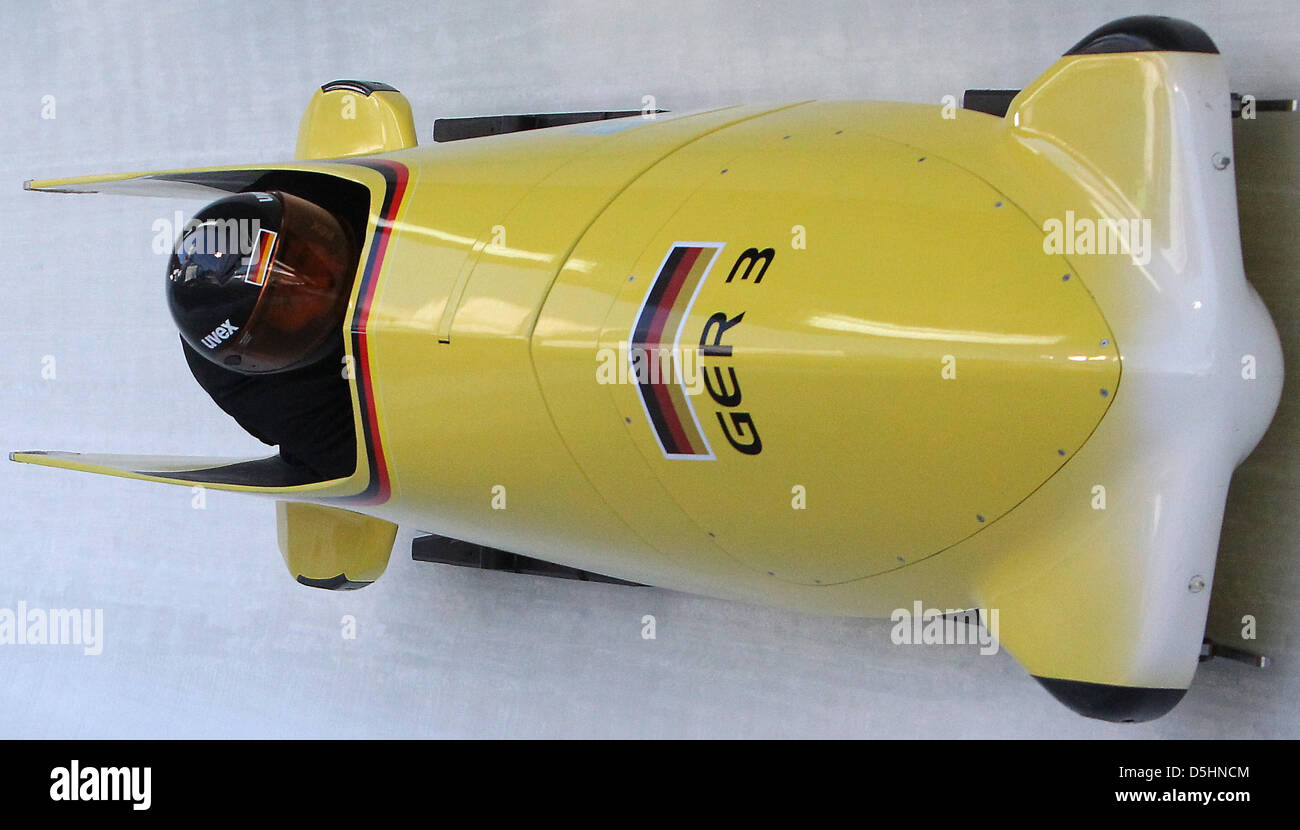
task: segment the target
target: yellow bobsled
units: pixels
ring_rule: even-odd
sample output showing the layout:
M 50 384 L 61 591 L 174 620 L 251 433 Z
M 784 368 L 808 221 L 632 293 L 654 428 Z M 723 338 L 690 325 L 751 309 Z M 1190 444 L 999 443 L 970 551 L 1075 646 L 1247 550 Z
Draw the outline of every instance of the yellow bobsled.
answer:
M 249 211 L 280 210 L 227 276 L 257 314 L 213 316 L 185 346 L 196 376 L 227 411 L 282 451 L 265 459 L 196 459 L 20 452 L 14 461 L 266 495 L 279 499 L 280 548 L 299 582 L 338 589 L 369 583 L 384 571 L 398 524 L 639 583 L 833 614 L 888 617 L 897 608 L 997 609 L 1000 641 L 1061 701 L 1090 717 L 1141 721 L 1167 712 L 1189 687 L 1200 651 L 1229 476 L 1262 436 L 1280 397 L 1282 357 L 1271 319 L 1243 274 L 1237 227 L 1228 88 L 1221 56 L 1196 26 L 1164 18 L 1130 18 L 1096 30 L 1008 103 L 1004 114 L 904 103 L 807 101 L 605 119 L 417 147 L 410 109 L 401 94 L 381 84 L 338 82 L 321 87 L 306 110 L 294 162 L 33 181 L 30 190 L 242 199 Z M 337 238 L 345 279 L 311 281 L 310 251 Z M 168 276 L 177 295 L 206 278 L 184 251 Z M 283 413 L 290 398 L 341 428 L 333 437 Z M 321 342 L 294 344 L 294 330 L 327 319 Z M 307 319 L 295 287 L 311 284 L 320 309 Z M 292 385 L 315 365 L 310 395 Z M 317 241 L 293 244 L 308 223 Z M 183 313 L 206 312 L 202 293 Z

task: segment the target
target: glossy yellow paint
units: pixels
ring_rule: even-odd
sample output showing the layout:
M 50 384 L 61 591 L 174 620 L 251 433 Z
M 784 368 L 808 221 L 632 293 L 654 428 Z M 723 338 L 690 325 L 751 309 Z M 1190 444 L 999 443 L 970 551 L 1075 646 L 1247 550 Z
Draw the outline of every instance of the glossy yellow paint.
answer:
M 371 343 L 378 371 L 376 388 L 392 470 L 393 501 L 421 510 L 425 524 L 443 533 L 600 572 L 618 571 L 633 580 L 663 582 L 677 579 L 686 563 L 671 564 L 671 554 L 654 548 L 616 514 L 578 466 L 555 427 L 530 357 L 531 334 L 540 308 L 561 267 L 595 267 L 569 254 L 574 244 L 617 195 L 672 152 L 702 135 L 773 109 L 754 106 L 644 121 L 638 119 L 457 143 L 395 156 L 419 168 L 419 182 L 409 197 L 412 207 L 395 231 L 390 269 L 375 298 Z M 416 279 L 392 279 L 393 274 L 420 274 Z
M 984 529 L 1054 473 L 1086 439 L 1118 384 L 1117 351 L 1103 319 L 1067 263 L 1034 255 L 1041 236 L 1009 198 L 947 161 L 873 134 L 874 105 L 808 104 L 736 108 L 594 130 L 582 126 L 392 153 L 411 173 L 372 309 L 370 333 L 380 431 L 392 478 L 391 507 L 441 532 L 583 567 L 695 590 L 817 606 L 820 600 L 787 593 L 778 583 L 829 586 L 910 565 Z M 721 242 L 720 270 L 751 245 L 779 250 L 767 280 L 734 309 L 747 312 L 734 360 L 764 437 L 764 455 L 740 456 L 715 433 L 716 460 L 700 464 L 663 459 L 637 403 L 636 386 L 597 384 L 598 356 L 626 339 L 644 291 L 669 246 L 683 238 Z M 708 313 L 729 304 L 724 272 L 708 280 L 685 330 L 698 330 Z M 359 491 L 369 475 L 362 452 L 358 474 L 344 483 L 273 491 L 327 497 Z M 379 202 L 379 177 L 349 164 L 315 168 L 365 181 Z M 697 397 L 707 429 L 718 429 L 706 395 Z M 794 245 L 796 226 L 804 228 L 807 244 Z M 1009 428 L 1006 412 L 1023 413 Z M 796 487 L 807 496 L 796 510 Z
M 295 578 L 302 577 L 311 580 L 328 580 L 341 577 L 351 583 L 369 583 L 379 578 L 386 568 L 398 528 L 396 524 L 352 511 L 309 503 L 279 501 L 276 506 L 279 548 L 290 572 Z
M 1002 640 L 1032 675 L 1119 685 L 1183 689 L 1190 681 L 1200 629 L 1191 627 L 1181 647 L 1153 634 L 1202 598 L 1186 590 L 1190 569 L 1157 582 L 1155 568 L 1162 555 L 1152 541 L 1171 527 L 1169 494 L 1211 473 L 1192 439 L 1183 456 L 1162 457 L 1151 448 L 1152 426 L 1141 412 L 1155 400 L 1127 385 L 1118 394 L 1132 405 L 1112 410 L 1068 464 L 994 526 L 917 565 L 827 590 L 823 607 L 888 613 L 890 598 L 914 596 L 942 609 L 978 605 L 1000 609 Z M 1006 191 L 1036 226 L 1072 211 L 1100 220 L 1149 221 L 1151 250 L 1172 270 L 1172 279 L 1120 256 L 1066 256 L 1071 268 L 1099 303 L 1123 353 L 1128 333 L 1125 377 L 1159 376 L 1149 357 L 1138 358 L 1137 340 L 1178 328 L 1184 346 L 1171 339 L 1142 349 L 1158 354 L 1210 344 L 1213 317 L 1182 319 L 1174 293 L 1188 293 L 1186 308 L 1216 299 L 1211 291 L 1198 295 L 1192 286 L 1207 283 L 1215 274 L 1184 270 L 1198 239 L 1189 238 L 1189 211 L 1205 210 L 1205 204 L 1175 200 L 1177 173 L 1190 165 L 1174 119 L 1190 115 L 1179 108 L 1201 95 L 1227 125 L 1228 95 L 1181 88 L 1222 60 L 1218 55 L 1147 53 L 1066 57 L 1021 93 L 1004 119 L 961 110 L 953 121 L 940 121 L 917 105 L 882 103 L 865 105 L 873 132 L 946 158 Z M 1187 546 L 1209 546 L 1211 559 L 1222 509 L 1221 500 L 1185 529 Z M 1104 484 L 1110 505 L 1098 510 L 1097 487 Z M 1183 479 L 1166 471 L 1172 460 L 1186 468 Z M 1229 203 L 1227 227 L 1235 227 L 1235 206 Z
M 1018 139 L 1046 142 L 1069 154 L 1074 165 L 1088 169 L 1105 182 L 1108 191 L 1123 195 L 1124 213 L 1173 218 L 1170 166 L 1174 150 L 1170 128 L 1174 102 L 1165 92 L 1171 60 L 1213 59 L 1209 56 L 1168 55 L 1157 52 L 1138 52 L 1115 56 L 1071 56 L 1061 60 L 1056 69 L 1022 91 L 1012 103 L 1009 118 Z M 1095 129 L 1095 114 L 1102 111 L 1143 113 L 1141 118 L 1116 118 L 1103 129 Z
M 301 119 L 295 155 L 296 159 L 321 159 L 379 154 L 415 147 L 418 141 L 410 105 L 404 95 L 394 90 L 376 90 L 368 94 L 357 88 L 346 86 L 332 89 L 317 89 Z
M 350 495 L 363 488 L 367 476 L 363 468 L 359 476 L 302 485 L 279 487 L 262 487 L 178 478 L 170 474 L 195 472 L 255 460 L 250 458 L 222 457 L 218 458 L 38 451 L 9 453 L 11 461 L 124 478 L 193 487 L 201 484 L 204 488 L 268 495 L 295 494 L 299 493 L 322 497 Z
M 404 201 L 392 220 L 381 219 L 383 177 L 362 167 L 318 162 L 309 168 L 363 182 L 372 192 L 371 229 L 392 232 L 366 324 L 378 433 L 392 489 L 386 502 L 357 508 L 382 519 L 635 581 L 828 613 L 881 617 L 918 599 L 935 608 L 999 607 L 1002 638 L 1031 672 L 1048 677 L 1174 689 L 1191 673 L 1151 657 L 1164 641 L 1133 636 L 1160 614 L 1181 613 L 1180 599 L 1150 603 L 1142 540 L 1160 529 L 1141 515 L 1145 424 L 1138 408 L 1118 406 L 1148 367 L 1126 363 L 1126 340 L 1163 321 L 1159 297 L 1177 287 L 1123 258 L 1083 257 L 1044 250 L 1044 222 L 1075 210 L 1103 219 L 1148 219 L 1154 245 L 1174 264 L 1190 249 L 1185 211 L 1171 196 L 1181 150 L 1172 137 L 1182 94 L 1172 81 L 1218 56 L 1152 53 L 1066 57 L 1018 97 L 1006 119 L 963 110 L 947 120 L 939 107 L 871 102 L 805 102 L 568 127 L 386 153 L 409 171 Z M 711 451 L 705 459 L 667 458 L 635 383 L 602 383 L 601 367 L 627 350 L 634 324 L 666 257 L 677 243 L 705 243 L 717 258 L 672 335 L 677 346 L 696 347 L 721 313 L 731 354 L 704 356 L 705 377 L 737 395 L 685 395 Z M 363 139 L 327 130 L 328 97 L 317 96 L 304 123 L 308 154 L 362 152 Z M 357 475 L 343 482 L 293 489 L 295 499 L 358 494 L 372 477 L 362 451 Z M 727 277 L 749 250 L 772 252 L 762 280 Z M 113 473 L 113 462 L 41 455 L 16 459 Z M 130 187 L 129 176 L 36 183 L 51 188 Z M 1088 495 L 1103 477 L 1114 493 L 1111 509 L 1098 512 Z M 751 443 L 758 433 L 763 450 L 750 454 L 732 447 Z M 366 419 L 354 387 L 358 429 Z
M 1095 304 L 1062 258 L 1042 255 L 1041 232 L 1002 194 L 949 163 L 863 133 L 860 122 L 846 118 L 833 129 L 809 105 L 745 125 L 755 146 L 718 168 L 696 170 L 705 181 L 658 233 L 630 273 L 649 276 L 674 239 L 725 240 L 717 273 L 706 281 L 683 328 L 682 345 L 699 345 L 710 314 L 745 315 L 727 334 L 734 356 L 701 361 L 717 392 L 739 390 L 741 400 L 732 406 L 704 392 L 691 397 L 718 461 L 686 464 L 664 457 L 649 433 L 632 385 L 607 387 L 644 458 L 675 500 L 730 554 L 774 578 L 820 585 L 860 578 L 918 561 L 989 526 L 1061 467 L 1093 431 L 1119 382 L 1118 350 Z M 626 281 L 604 325 L 601 346 L 616 349 L 646 288 Z M 774 255 L 761 283 L 726 278 L 735 260 L 749 248 L 771 249 Z M 736 413 L 749 413 L 763 446 L 753 457 L 731 449 L 726 429 Z

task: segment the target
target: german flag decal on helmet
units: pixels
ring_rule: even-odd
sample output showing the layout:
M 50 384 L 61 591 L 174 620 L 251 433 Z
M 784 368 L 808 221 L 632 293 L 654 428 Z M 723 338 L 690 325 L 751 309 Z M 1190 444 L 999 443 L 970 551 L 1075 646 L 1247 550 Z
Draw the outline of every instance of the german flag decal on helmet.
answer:
M 259 229 L 249 260 L 248 268 L 244 278 L 247 283 L 258 286 L 263 285 L 266 281 L 267 274 L 272 264 L 278 233 L 265 229 Z

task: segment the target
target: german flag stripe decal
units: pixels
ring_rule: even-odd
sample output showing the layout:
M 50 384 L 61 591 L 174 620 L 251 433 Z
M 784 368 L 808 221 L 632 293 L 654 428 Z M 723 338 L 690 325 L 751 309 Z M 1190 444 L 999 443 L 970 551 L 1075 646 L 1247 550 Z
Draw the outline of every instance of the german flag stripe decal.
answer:
M 275 247 L 278 239 L 278 233 L 264 229 L 259 229 L 258 236 L 253 249 L 245 277 L 245 281 L 250 284 L 260 286 L 265 284 L 267 275 L 273 259 Z
M 357 159 L 344 162 L 367 167 L 382 174 L 386 184 L 385 194 L 376 219 L 368 257 L 363 271 L 353 318 L 351 322 L 352 352 L 356 360 L 356 381 L 362 417 L 362 433 L 371 473 L 369 482 L 365 490 L 347 500 L 363 504 L 383 504 L 391 495 L 388 464 L 384 451 L 377 415 L 371 362 L 367 338 L 370 311 L 392 231 L 406 194 L 409 175 L 407 167 L 400 162 L 376 159 Z
M 629 343 L 629 365 L 635 369 L 640 400 L 647 419 L 665 456 L 676 459 L 712 460 L 714 456 L 697 418 L 683 382 L 681 355 L 682 329 L 699 292 L 723 243 L 679 242 L 674 244 L 663 261 L 636 316 Z M 689 341 L 684 348 L 693 349 L 698 345 Z

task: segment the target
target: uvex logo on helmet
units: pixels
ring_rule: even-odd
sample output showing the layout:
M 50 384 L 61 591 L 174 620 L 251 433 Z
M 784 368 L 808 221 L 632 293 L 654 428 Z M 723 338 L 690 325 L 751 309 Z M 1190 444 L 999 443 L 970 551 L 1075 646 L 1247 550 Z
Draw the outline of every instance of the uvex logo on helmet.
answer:
M 231 336 L 240 327 L 234 326 L 228 318 L 226 321 L 218 326 L 200 341 L 209 349 L 214 349 Z

